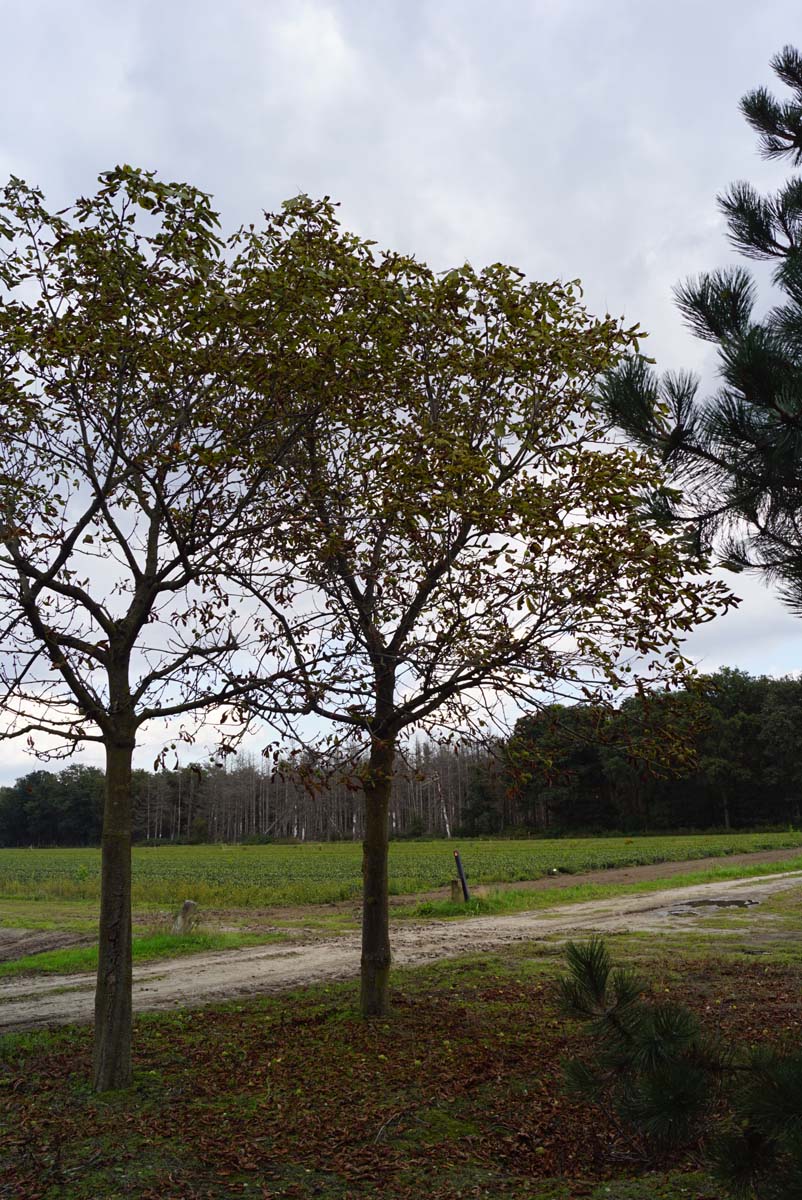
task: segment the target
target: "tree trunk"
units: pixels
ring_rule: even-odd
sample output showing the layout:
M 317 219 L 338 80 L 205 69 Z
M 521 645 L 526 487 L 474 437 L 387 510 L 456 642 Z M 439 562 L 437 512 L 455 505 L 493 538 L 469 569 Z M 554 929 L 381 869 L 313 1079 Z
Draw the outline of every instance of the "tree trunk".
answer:
M 94 1089 L 99 1092 L 129 1087 L 132 1080 L 131 1057 L 132 1012 L 131 925 L 131 769 L 134 740 L 106 744 L 106 789 L 102 841 L 102 866 L 98 972 L 95 1005 L 94 1056 Z
M 365 806 L 365 835 L 363 845 L 363 902 L 361 980 L 361 1012 L 364 1017 L 385 1015 L 388 1008 L 388 982 L 391 957 L 389 935 L 388 890 L 388 815 L 395 747 L 393 739 L 375 740 L 372 747 L 368 772 L 364 784 Z

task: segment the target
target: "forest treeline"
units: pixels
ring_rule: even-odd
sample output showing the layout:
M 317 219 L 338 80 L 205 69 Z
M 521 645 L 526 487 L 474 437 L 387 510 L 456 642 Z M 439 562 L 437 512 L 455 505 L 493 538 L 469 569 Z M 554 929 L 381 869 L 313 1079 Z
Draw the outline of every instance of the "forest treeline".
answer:
M 468 742 L 457 749 L 419 742 L 410 747 L 395 774 L 390 815 L 391 837 L 518 834 L 551 835 L 586 832 L 729 828 L 798 824 L 802 821 L 802 680 L 756 676 L 729 669 L 702 678 L 685 691 L 632 698 L 612 713 L 590 705 L 550 706 L 520 720 L 511 739 L 493 744 Z M 135 834 L 141 841 L 359 840 L 363 833 L 362 805 L 354 767 L 342 751 L 322 764 L 301 755 L 275 764 L 244 755 L 223 767 L 194 764 L 177 770 L 135 771 Z M 98 768 L 72 765 L 59 772 L 33 771 L 0 791 L 0 846 L 97 844 L 100 838 L 104 775 Z

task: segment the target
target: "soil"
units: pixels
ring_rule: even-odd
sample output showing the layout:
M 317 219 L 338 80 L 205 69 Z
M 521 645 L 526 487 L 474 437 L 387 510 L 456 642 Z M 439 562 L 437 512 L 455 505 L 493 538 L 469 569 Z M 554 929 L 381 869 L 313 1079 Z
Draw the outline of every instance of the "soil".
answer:
M 802 895 L 802 871 L 783 875 L 720 882 L 557 907 L 543 912 L 397 925 L 392 933 L 394 960 L 398 965 L 419 965 L 440 959 L 487 952 L 513 943 L 622 931 L 663 932 L 673 930 L 704 932 L 697 922 L 710 912 L 710 901 L 754 903 L 779 891 L 797 887 Z M 270 945 L 156 962 L 134 968 L 134 1010 L 182 1008 L 356 976 L 360 953 L 359 936 L 351 933 L 291 946 Z M 0 1032 L 52 1024 L 91 1021 L 93 1012 L 94 978 L 88 975 L 19 977 L 0 983 Z M 650 877 L 636 872 L 661 869 L 657 867 L 595 873 L 606 882 L 627 882 Z M 713 937 L 727 936 L 720 928 L 707 930 Z M 584 877 L 571 876 L 573 884 Z M 756 856 L 740 856 L 753 862 Z
M 95 939 L 89 936 L 83 936 L 65 931 L 34 931 L 17 928 L 0 928 L 0 963 L 51 950 L 91 943 Z

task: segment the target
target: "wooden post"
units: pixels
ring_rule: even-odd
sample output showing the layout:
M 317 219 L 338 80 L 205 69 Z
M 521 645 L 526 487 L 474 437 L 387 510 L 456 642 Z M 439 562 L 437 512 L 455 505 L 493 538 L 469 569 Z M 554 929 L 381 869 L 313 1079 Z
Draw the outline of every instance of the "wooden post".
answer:
M 459 878 L 462 888 L 463 896 L 466 903 L 470 900 L 470 895 L 464 871 L 459 853 L 456 849 L 454 853 L 455 862 Z

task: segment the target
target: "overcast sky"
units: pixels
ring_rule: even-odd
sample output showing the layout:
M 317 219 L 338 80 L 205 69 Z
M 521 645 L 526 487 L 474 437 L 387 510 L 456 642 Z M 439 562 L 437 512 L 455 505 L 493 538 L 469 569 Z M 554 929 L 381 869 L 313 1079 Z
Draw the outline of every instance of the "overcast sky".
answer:
M 788 174 L 788 167 L 763 164 L 737 104 L 743 93 L 762 83 L 782 91 L 768 64 L 784 43 L 802 44 L 802 12 L 796 0 L 492 0 L 208 0 L 4 0 L 0 179 L 13 173 L 43 188 L 51 205 L 93 191 L 97 173 L 123 161 L 196 184 L 213 194 L 227 230 L 301 191 L 339 200 L 344 224 L 383 245 L 415 253 L 440 269 L 463 262 L 509 261 L 537 279 L 581 278 L 591 310 L 625 315 L 649 331 L 648 350 L 663 368 L 692 368 L 712 379 L 712 351 L 686 333 L 672 305 L 671 288 L 687 275 L 734 261 L 715 205 L 715 194 L 739 177 L 770 190 Z M 705 671 L 727 665 L 776 674 L 802 669 L 802 628 L 758 582 L 728 577 L 743 606 L 692 636 L 689 645 Z M 0 782 L 36 765 L 8 745 L 0 749 Z

